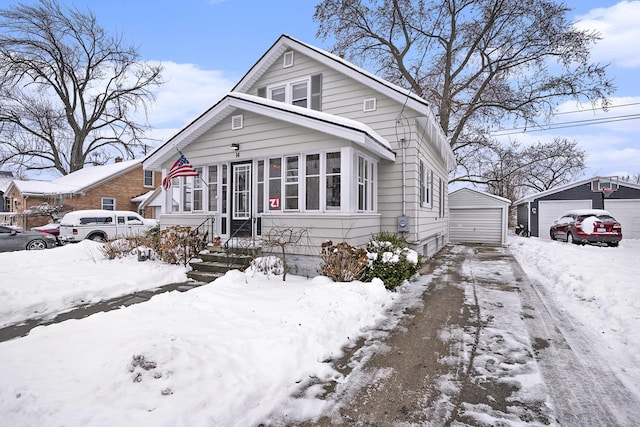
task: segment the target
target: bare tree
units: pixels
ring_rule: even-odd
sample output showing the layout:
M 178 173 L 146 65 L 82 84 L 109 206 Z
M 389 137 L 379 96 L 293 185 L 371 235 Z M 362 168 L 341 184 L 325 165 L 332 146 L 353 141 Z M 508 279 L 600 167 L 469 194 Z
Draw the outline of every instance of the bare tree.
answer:
M 503 146 L 497 146 L 490 150 L 484 150 L 481 159 L 477 162 L 478 174 L 483 177 L 477 182 L 484 182 L 489 192 L 515 201 L 533 191 L 544 191 L 574 181 L 585 167 L 586 153 L 578 147 L 577 142 L 561 138 L 557 138 L 548 143 L 538 143 L 528 146 L 522 146 L 516 142 Z
M 286 277 L 288 269 L 286 258 L 286 250 L 288 247 L 297 245 L 305 239 L 309 240 L 309 233 L 307 228 L 294 228 L 281 225 L 277 225 L 270 228 L 267 233 L 264 233 L 261 238 L 263 246 L 272 247 L 276 247 L 280 249 L 282 258 L 283 268 L 283 281 L 286 281 Z
M 121 36 L 110 36 L 98 23 L 92 13 L 69 8 L 64 9 L 54 0 L 40 0 L 34 5 L 19 4 L 0 11 L 0 162 L 32 170 L 56 170 L 63 175 L 79 170 L 89 163 L 103 164 L 113 151 L 126 158 L 135 157 L 136 149 L 142 148 L 144 131 L 148 128 L 146 117 L 146 107 L 154 98 L 149 88 L 161 84 L 161 65 L 152 65 L 140 62 L 137 49 L 124 43 Z M 137 122 L 133 116 L 138 110 L 144 113 L 144 123 Z
M 614 87 L 606 75 L 606 66 L 590 62 L 589 49 L 599 38 L 598 33 L 575 28 L 566 16 L 570 9 L 563 4 L 550 0 L 324 0 L 316 6 L 314 18 L 319 24 L 318 37 L 335 40 L 333 47 L 335 53 L 368 68 L 389 80 L 408 89 L 429 101 L 434 108 L 456 154 L 459 167 L 453 180 L 467 181 L 474 179 L 466 173 L 474 169 L 473 159 L 480 151 L 496 149 L 496 141 L 492 138 L 490 129 L 508 120 L 521 121 L 531 126 L 545 122 L 551 117 L 557 104 L 567 99 L 585 100 L 603 108 L 608 105 L 607 96 L 613 93 Z

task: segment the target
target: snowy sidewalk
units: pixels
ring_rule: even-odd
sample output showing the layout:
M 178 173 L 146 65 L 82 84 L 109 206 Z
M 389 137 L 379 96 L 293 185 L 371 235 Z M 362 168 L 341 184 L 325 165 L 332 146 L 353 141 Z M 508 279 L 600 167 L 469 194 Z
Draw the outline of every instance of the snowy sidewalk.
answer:
M 96 313 L 109 311 L 147 301 L 154 296 L 162 293 L 174 291 L 184 292 L 199 286 L 204 283 L 194 282 L 188 282 L 165 285 L 154 289 L 139 291 L 129 294 L 112 298 L 104 301 L 82 305 L 56 315 L 55 317 L 33 318 L 16 324 L 10 325 L 0 328 L 0 342 L 6 341 L 16 338 L 26 336 L 34 327 L 50 325 L 72 319 L 82 319 Z

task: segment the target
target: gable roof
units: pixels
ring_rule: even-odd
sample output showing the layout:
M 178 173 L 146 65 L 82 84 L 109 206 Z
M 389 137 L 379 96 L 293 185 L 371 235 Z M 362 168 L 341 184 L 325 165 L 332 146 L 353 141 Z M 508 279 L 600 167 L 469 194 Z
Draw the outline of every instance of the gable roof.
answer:
M 579 181 L 561 186 L 557 187 L 530 195 L 517 200 L 514 204 L 517 205 L 524 203 L 533 201 L 536 199 L 560 192 L 589 183 L 596 179 L 605 178 L 600 176 L 595 176 Z M 625 186 L 634 189 L 640 190 L 640 185 L 620 180 L 619 183 L 620 186 Z
M 431 115 L 432 112 L 427 101 L 406 89 L 391 83 L 331 53 L 308 44 L 283 33 L 278 39 L 234 87 L 231 92 L 247 92 L 272 64 L 285 52 L 289 50 L 298 51 L 311 58 L 383 94 L 388 97 L 417 111 L 426 116 Z
M 162 164 L 175 155 L 175 150 L 181 150 L 237 109 L 251 112 L 272 118 L 288 122 L 352 141 L 359 144 L 368 151 L 376 154 L 383 159 L 394 161 L 396 156 L 389 142 L 366 125 L 357 121 L 307 108 L 242 93 L 230 92 L 217 103 L 181 130 L 164 144 L 158 148 L 145 159 L 143 164 L 145 169 L 158 170 Z
M 449 196 L 450 201 L 452 196 L 455 197 L 456 194 L 461 194 L 465 192 L 469 192 L 474 193 L 481 196 L 490 198 L 500 202 L 505 203 L 509 205 L 511 204 L 511 200 L 506 198 L 475 189 L 468 187 L 464 187 L 450 193 Z
M 8 189 L 14 186 L 22 195 L 29 196 L 34 196 L 83 193 L 87 191 L 108 179 L 112 179 L 133 170 L 141 165 L 141 160 L 135 159 L 105 165 L 86 167 L 51 181 L 37 181 L 13 180 Z

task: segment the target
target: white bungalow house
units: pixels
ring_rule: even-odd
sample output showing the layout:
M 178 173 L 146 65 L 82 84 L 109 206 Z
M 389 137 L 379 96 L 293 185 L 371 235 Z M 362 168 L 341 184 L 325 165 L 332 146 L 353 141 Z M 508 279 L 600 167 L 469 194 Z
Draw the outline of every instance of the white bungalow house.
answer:
M 150 154 L 143 162 L 144 170 L 162 171 L 164 177 L 182 152 L 200 176 L 174 178 L 170 188 L 159 195 L 161 202 L 160 224 L 162 228 L 174 225 L 198 225 L 212 217 L 216 234 L 223 240 L 240 236 L 258 238 L 270 229 L 283 226 L 308 230 L 309 240 L 292 249 L 300 266 L 305 256 L 319 256 L 322 241 L 346 241 L 357 246 L 366 244 L 372 235 L 382 231 L 401 232 L 414 249 L 429 257 L 448 243 L 448 215 L 447 194 L 448 172 L 454 168 L 455 160 L 447 139 L 426 101 L 336 56 L 283 34 L 227 95 Z

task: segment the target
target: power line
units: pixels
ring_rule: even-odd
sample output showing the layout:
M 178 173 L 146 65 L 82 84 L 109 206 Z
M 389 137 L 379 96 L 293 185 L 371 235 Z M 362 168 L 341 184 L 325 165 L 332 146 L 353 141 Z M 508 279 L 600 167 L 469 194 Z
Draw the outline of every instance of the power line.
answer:
M 587 126 L 594 125 L 612 123 L 616 122 L 640 119 L 640 114 L 632 114 L 628 115 L 616 116 L 604 118 L 597 118 L 586 120 L 571 121 L 555 123 L 542 127 L 528 128 L 527 126 L 515 127 L 508 130 L 497 131 L 491 132 L 493 136 L 504 136 L 532 132 L 540 132 L 558 129 Z

